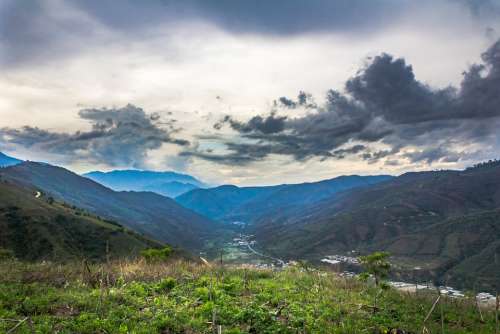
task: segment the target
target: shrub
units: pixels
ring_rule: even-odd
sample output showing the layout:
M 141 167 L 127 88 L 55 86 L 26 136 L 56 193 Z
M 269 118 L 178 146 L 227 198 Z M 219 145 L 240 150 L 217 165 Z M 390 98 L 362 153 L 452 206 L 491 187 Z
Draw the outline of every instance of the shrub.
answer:
M 172 252 L 172 248 L 168 247 L 168 246 L 160 249 L 146 249 L 142 251 L 140 253 L 143 258 L 148 262 L 159 262 L 167 260 L 170 256 Z
M 9 249 L 6 249 L 0 248 L 0 262 L 1 260 L 5 260 L 14 259 L 15 257 L 15 255 L 13 251 Z
M 378 286 L 381 280 L 386 278 L 388 276 L 390 269 L 390 264 L 387 259 L 391 255 L 387 252 L 375 252 L 369 255 L 360 257 L 361 264 L 365 269 L 367 274 L 370 274 L 374 276 L 376 285 Z
M 166 277 L 159 282 L 157 288 L 159 291 L 163 291 L 167 292 L 171 290 L 176 286 L 177 282 L 175 278 L 170 277 Z

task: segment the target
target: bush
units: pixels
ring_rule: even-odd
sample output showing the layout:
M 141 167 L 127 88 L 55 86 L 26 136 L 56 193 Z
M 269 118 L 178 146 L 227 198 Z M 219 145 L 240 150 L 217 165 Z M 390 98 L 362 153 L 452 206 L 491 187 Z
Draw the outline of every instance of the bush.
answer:
M 170 256 L 172 252 L 172 248 L 168 247 L 168 246 L 160 249 L 146 249 L 142 251 L 140 253 L 143 258 L 148 262 L 159 262 L 166 261 Z
M 391 255 L 387 252 L 375 252 L 369 255 L 360 257 L 361 264 L 365 269 L 366 273 L 374 276 L 376 285 L 379 286 L 381 280 L 387 278 L 391 267 L 388 261 L 388 257 Z
M 177 283 L 176 279 L 171 277 L 169 277 L 162 279 L 158 284 L 157 288 L 160 292 L 161 291 L 167 292 L 171 290 L 175 287 Z
M 13 251 L 9 249 L 4 249 L 0 248 L 0 261 L 3 260 L 7 260 L 14 259 L 15 257 L 15 255 Z

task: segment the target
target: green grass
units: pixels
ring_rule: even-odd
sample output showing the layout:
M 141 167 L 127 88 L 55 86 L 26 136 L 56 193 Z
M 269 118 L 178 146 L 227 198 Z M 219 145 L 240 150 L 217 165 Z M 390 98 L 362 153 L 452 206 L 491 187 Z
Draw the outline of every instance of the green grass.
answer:
M 0 264 L 0 332 L 6 332 L 23 320 L 14 332 L 23 333 L 211 333 L 220 325 L 223 333 L 384 333 L 391 328 L 399 328 L 414 333 L 421 332 L 423 320 L 436 296 L 425 295 L 411 296 L 392 290 L 381 292 L 354 279 L 344 279 L 331 272 L 314 271 L 306 272 L 297 267 L 278 272 L 232 267 L 204 266 L 185 262 L 149 263 L 139 260 L 96 265 L 69 264 L 4 262 Z M 485 322 L 481 323 L 479 314 L 471 301 L 446 300 L 443 306 L 445 333 L 495 333 L 494 312 L 483 310 Z M 440 333 L 441 323 L 438 306 L 425 325 L 432 333 Z

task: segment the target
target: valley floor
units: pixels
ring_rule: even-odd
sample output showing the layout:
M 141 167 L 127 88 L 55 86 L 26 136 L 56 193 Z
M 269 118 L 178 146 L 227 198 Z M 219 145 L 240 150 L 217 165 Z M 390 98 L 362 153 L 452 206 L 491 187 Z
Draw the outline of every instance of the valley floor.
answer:
M 471 299 L 456 300 L 444 298 L 423 323 L 437 296 L 430 294 L 404 294 L 393 289 L 383 290 L 368 286 L 355 279 L 342 277 L 330 272 L 316 271 L 293 266 L 280 271 L 176 262 L 164 264 L 148 264 L 141 260 L 128 260 L 88 266 L 82 263 L 59 265 L 48 263 L 29 264 L 17 262 L 0 262 L 0 332 L 19 333 L 213 333 L 219 330 L 224 333 L 390 333 L 390 329 L 400 329 L 408 333 L 421 333 L 424 326 L 432 333 L 439 333 L 443 324 L 446 333 L 495 333 L 495 314 L 490 310 L 482 310 L 482 316 Z

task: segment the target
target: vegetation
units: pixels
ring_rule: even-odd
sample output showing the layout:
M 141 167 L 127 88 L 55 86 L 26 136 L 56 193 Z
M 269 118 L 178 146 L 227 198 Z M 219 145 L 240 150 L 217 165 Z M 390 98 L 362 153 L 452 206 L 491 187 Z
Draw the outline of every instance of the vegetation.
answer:
M 500 259 L 500 167 L 496 161 L 464 171 L 438 171 L 407 173 L 392 180 L 340 194 L 313 206 L 300 208 L 294 212 L 278 211 L 250 227 L 260 247 L 273 256 L 286 259 L 300 259 L 319 260 L 323 255 L 345 254 L 355 250 L 357 254 L 366 254 L 380 250 L 390 252 L 403 278 L 412 280 L 415 267 L 420 267 L 418 281 L 432 281 L 458 288 L 476 288 L 493 292 L 500 287 L 500 267 L 494 258 Z
M 388 260 L 390 254 L 387 252 L 374 252 L 372 254 L 360 257 L 360 261 L 362 265 L 365 269 L 365 273 L 373 276 L 376 284 L 378 287 L 382 279 L 386 279 L 388 277 L 391 266 Z
M 107 257 L 118 257 L 137 256 L 141 250 L 154 247 L 161 247 L 162 244 L 126 229 L 117 223 L 110 220 L 105 220 L 84 210 L 56 201 L 52 198 L 44 195 L 36 197 L 37 191 L 29 188 L 24 188 L 3 180 L 0 184 L 0 258 L 13 257 L 25 260 L 75 260 L 80 259 L 103 260 Z
M 228 268 L 182 262 L 150 262 L 141 259 L 132 261 L 113 261 L 103 264 L 88 265 L 80 263 L 61 265 L 46 263 L 31 264 L 12 261 L 0 263 L 0 332 L 7 332 L 17 326 L 11 333 L 210 333 L 220 331 L 226 333 L 394 333 L 390 330 L 400 329 L 408 333 L 420 333 L 424 325 L 432 333 L 440 333 L 443 320 L 446 333 L 495 333 L 494 312 L 482 310 L 483 321 L 472 300 L 442 300 L 442 320 L 441 309 L 432 312 L 424 324 L 424 320 L 437 296 L 423 294 L 409 295 L 390 289 L 379 295 L 376 307 L 372 303 L 379 293 L 379 288 L 367 286 L 359 280 L 340 277 L 333 273 L 293 267 L 277 272 L 244 268 Z
M 9 249 L 4 249 L 0 248 L 0 261 L 11 259 L 14 259 L 15 257 L 15 255 L 13 251 Z
M 146 192 L 116 192 L 97 183 L 63 168 L 35 162 L 26 162 L 18 165 L 0 169 L 1 178 L 20 187 L 26 187 L 43 191 L 46 196 L 52 196 L 56 201 L 63 202 L 96 215 L 117 221 L 122 225 L 139 233 L 152 237 L 156 240 L 190 250 L 198 250 L 203 246 L 204 238 L 215 232 L 215 223 L 184 208 L 171 199 L 154 193 Z M 184 233 L 187 229 L 191 233 Z
M 482 162 L 476 164 L 471 167 L 469 167 L 465 170 L 479 169 L 490 168 L 495 168 L 500 166 L 500 160 L 496 159 L 492 159 L 494 160 L 490 160 Z
M 141 256 L 148 262 L 158 262 L 165 261 L 169 258 L 172 253 L 172 248 L 167 246 L 160 249 L 150 248 L 152 249 L 146 249 L 142 251 L 141 252 Z
M 176 201 L 185 207 L 209 218 L 228 222 L 241 221 L 248 223 L 256 222 L 262 217 L 275 215 L 276 211 L 293 211 L 299 208 L 316 203 L 327 198 L 331 198 L 339 193 L 350 189 L 361 188 L 391 179 L 393 177 L 384 175 L 376 176 L 344 176 L 312 183 L 292 184 L 285 184 L 273 186 L 249 187 L 239 187 L 232 185 L 227 185 L 206 189 L 195 189 L 176 197 Z

